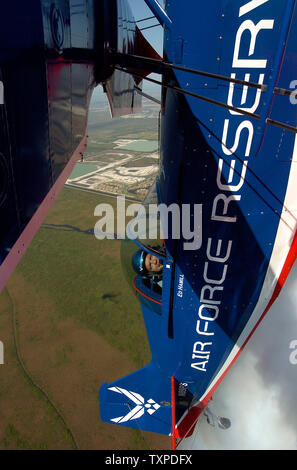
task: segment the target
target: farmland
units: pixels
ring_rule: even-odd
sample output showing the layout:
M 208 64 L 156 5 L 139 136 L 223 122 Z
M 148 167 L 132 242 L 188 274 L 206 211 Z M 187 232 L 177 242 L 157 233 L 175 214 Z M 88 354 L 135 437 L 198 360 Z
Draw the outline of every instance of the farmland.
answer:
M 120 240 L 96 240 L 92 230 L 95 222 L 94 207 L 101 202 L 109 202 L 116 207 L 114 199 L 65 187 L 0 297 L 0 327 L 5 346 L 5 365 L 1 367 L 0 394 L 1 399 L 0 420 L 0 449 L 70 449 L 75 447 L 72 434 L 80 449 L 131 449 L 168 448 L 168 438 L 103 423 L 99 417 L 98 390 L 103 382 L 111 382 L 150 362 L 150 352 L 146 337 L 144 324 L 137 299 L 122 273 L 120 261 Z M 17 356 L 14 341 L 13 320 L 15 324 L 17 346 L 27 375 L 22 368 Z M 65 424 L 53 407 L 52 402 L 63 417 Z M 38 387 L 48 395 L 49 401 Z
M 97 240 L 92 232 L 95 224 L 94 209 L 100 203 L 112 204 L 116 216 L 116 199 L 101 193 L 127 194 L 138 199 L 143 197 L 153 181 L 157 172 L 158 156 L 151 145 L 158 140 L 158 122 L 156 109 L 146 105 L 143 116 L 110 120 L 109 111 L 102 98 L 95 95 L 89 114 L 89 141 L 83 163 L 78 162 L 75 173 L 65 186 L 0 296 L 0 330 L 5 349 L 5 363 L 0 368 L 0 449 L 169 449 L 169 438 L 101 422 L 99 413 L 98 392 L 101 385 L 118 379 L 147 364 L 151 357 L 143 320 L 137 298 L 123 274 L 121 267 L 119 240 Z M 119 146 L 139 140 L 150 142 L 144 151 L 126 149 Z M 137 178 L 140 174 L 145 173 L 145 178 Z M 77 168 L 86 164 L 89 168 Z M 124 179 L 118 184 L 121 175 Z

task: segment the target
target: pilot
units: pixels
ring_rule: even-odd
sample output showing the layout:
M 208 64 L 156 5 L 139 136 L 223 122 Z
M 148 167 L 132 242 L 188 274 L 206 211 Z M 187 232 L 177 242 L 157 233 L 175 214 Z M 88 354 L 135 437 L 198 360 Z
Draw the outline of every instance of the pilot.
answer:
M 143 250 L 139 249 L 133 256 L 132 261 L 132 265 L 136 273 L 143 275 L 152 274 L 162 276 L 163 266 L 163 261 L 156 256 Z M 160 251 L 160 255 L 164 255 L 164 251 Z

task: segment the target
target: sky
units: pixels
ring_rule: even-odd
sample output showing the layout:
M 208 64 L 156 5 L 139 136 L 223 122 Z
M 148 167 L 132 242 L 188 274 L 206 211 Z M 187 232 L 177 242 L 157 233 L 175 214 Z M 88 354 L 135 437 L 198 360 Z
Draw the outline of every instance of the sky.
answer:
M 158 53 L 163 58 L 163 28 L 160 26 L 148 29 L 142 31 L 142 33 L 152 46 Z M 147 18 L 154 15 L 146 4 L 144 0 L 129 0 L 129 1 L 133 15 L 136 21 Z M 142 87 L 143 91 L 154 96 L 160 97 L 161 91 L 161 87 L 150 82 L 144 79 Z M 145 21 L 138 24 L 138 28 L 144 28 L 158 23 L 157 19 L 150 19 L 152 20 Z M 161 80 L 160 76 L 151 73 L 150 78 L 160 81 Z M 164 0 L 159 0 L 159 4 L 164 7 Z
M 155 49 L 162 57 L 163 53 L 163 30 L 161 26 L 145 30 L 142 33 Z M 132 12 L 136 21 L 146 18 L 150 17 L 153 15 L 151 11 L 146 4 L 144 0 L 129 0 Z M 156 24 L 158 24 L 158 20 L 153 19 L 146 22 L 139 23 L 139 28 L 142 28 Z M 159 0 L 159 4 L 163 7 L 165 3 L 161 0 Z
M 144 36 L 150 43 L 160 56 L 163 56 L 163 28 L 159 26 L 141 31 Z M 134 17 L 136 21 L 144 19 L 154 15 L 146 4 L 144 0 L 128 0 Z M 142 87 L 143 91 L 156 97 L 159 98 L 161 93 L 161 86 L 153 84 L 151 82 L 144 80 Z M 158 20 L 152 19 L 151 20 L 145 21 L 138 24 L 139 28 L 142 28 L 158 24 Z M 99 84 L 96 88 L 93 93 L 102 95 L 103 93 L 102 88 Z M 151 73 L 150 78 L 160 81 L 160 76 Z M 159 0 L 159 3 L 163 8 L 164 4 L 164 0 Z

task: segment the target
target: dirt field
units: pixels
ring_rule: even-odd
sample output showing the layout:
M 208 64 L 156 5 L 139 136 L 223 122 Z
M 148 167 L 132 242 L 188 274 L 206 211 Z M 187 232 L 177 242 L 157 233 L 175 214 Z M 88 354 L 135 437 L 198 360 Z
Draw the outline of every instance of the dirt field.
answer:
M 81 449 L 170 449 L 170 438 L 103 423 L 99 416 L 98 392 L 102 382 L 111 382 L 147 364 L 151 360 L 141 313 L 137 299 L 129 288 L 120 268 L 120 242 L 116 240 L 97 241 L 91 232 L 97 219 L 93 216 L 95 206 L 101 202 L 115 203 L 114 199 L 65 188 L 0 297 L 0 338 L 5 348 L 5 364 L 0 367 L 0 449 L 74 449 L 76 444 Z M 14 317 L 20 358 L 17 357 L 13 333 Z M 33 384 L 21 367 L 20 360 L 33 380 Z M 47 398 L 36 386 L 46 392 Z

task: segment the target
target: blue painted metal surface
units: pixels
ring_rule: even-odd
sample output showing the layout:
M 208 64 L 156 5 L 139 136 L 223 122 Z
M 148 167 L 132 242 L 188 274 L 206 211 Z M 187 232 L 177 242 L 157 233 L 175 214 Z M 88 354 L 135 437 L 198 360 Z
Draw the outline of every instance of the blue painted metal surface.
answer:
M 177 408 L 184 417 L 177 423 L 181 436 L 192 422 L 187 419 L 197 404 L 205 406 L 216 388 L 277 296 L 296 256 L 295 238 L 296 228 L 296 134 L 284 128 L 275 127 L 267 122 L 267 117 L 297 128 L 297 110 L 288 97 L 276 95 L 275 87 L 288 89 L 295 78 L 297 45 L 294 37 L 297 19 L 295 1 L 261 0 L 225 0 L 202 3 L 190 0 L 185 7 L 183 1 L 166 2 L 166 12 L 173 24 L 164 30 L 164 60 L 173 64 L 266 85 L 267 92 L 177 70 L 166 71 L 163 76 L 160 171 L 158 181 L 161 202 L 167 204 L 203 204 L 202 245 L 198 250 L 184 250 L 184 240 L 166 240 L 168 268 L 164 267 L 161 317 L 140 300 L 152 354 L 152 365 L 159 374 L 159 380 L 147 378 L 147 387 L 141 386 L 142 397 L 152 397 L 161 407 L 151 415 L 145 413 L 118 423 L 147 430 L 156 429 L 156 422 L 160 418 L 158 432 L 171 434 L 171 413 L 168 407 L 165 424 L 164 414 L 170 394 L 170 377 L 174 376 L 178 383 L 184 385 L 188 393 L 186 405 L 177 391 Z M 123 387 L 137 394 L 139 385 L 137 377 L 133 375 L 102 387 L 101 398 L 105 419 L 111 418 L 108 408 L 114 397 L 115 391 L 107 392 L 111 387 Z M 165 85 L 175 86 L 259 115 L 257 120 L 177 92 Z
M 3 5 L 0 31 L 0 68 L 5 91 L 5 101 L 1 107 L 0 140 L 1 157 L 7 163 L 8 179 L 7 191 L 0 207 L 0 258 L 2 262 L 19 236 L 66 165 L 85 132 L 87 121 L 87 110 L 93 86 L 93 65 L 83 60 L 73 62 L 64 58 L 64 52 L 79 47 L 83 50 L 94 49 L 93 24 L 88 18 L 93 16 L 93 3 L 90 2 L 82 7 L 78 2 L 55 2 L 55 8 L 52 2 L 35 0 L 27 4 L 11 2 Z M 77 19 L 89 23 L 89 28 L 75 36 L 76 25 L 71 21 L 75 9 Z

